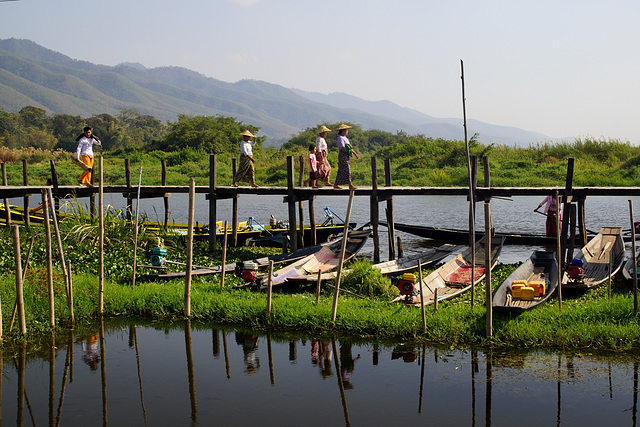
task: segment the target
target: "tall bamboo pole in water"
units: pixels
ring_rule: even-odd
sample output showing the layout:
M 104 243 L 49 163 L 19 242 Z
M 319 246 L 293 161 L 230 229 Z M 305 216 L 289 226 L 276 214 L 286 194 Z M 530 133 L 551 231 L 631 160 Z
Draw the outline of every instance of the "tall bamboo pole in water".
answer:
M 188 218 L 187 251 L 185 288 L 184 305 L 184 313 L 189 318 L 191 309 L 190 305 L 192 269 L 193 263 L 193 239 L 194 225 L 195 203 L 195 178 L 190 179 L 189 193 Z M 215 232 L 214 228 L 211 232 Z
M 133 265 L 132 282 L 132 286 L 135 286 L 135 281 L 137 262 L 137 252 L 138 230 L 139 211 L 140 197 L 141 187 L 142 165 L 139 172 L 139 179 L 137 191 L 136 214 L 134 234 L 134 244 Z
M 475 274 L 475 208 L 474 203 L 475 197 L 473 187 L 471 168 L 470 153 L 468 138 L 466 115 L 466 103 L 464 77 L 464 70 L 463 61 L 460 59 L 461 71 L 462 93 L 463 119 L 464 136 L 466 151 L 467 167 L 468 171 L 469 185 L 469 243 L 471 250 L 471 262 L 472 266 L 471 270 L 472 284 L 471 283 L 472 299 L 471 304 L 475 305 L 475 284 L 473 279 Z
M 55 328 L 55 313 L 53 281 L 52 260 L 52 250 L 51 233 L 49 219 L 49 206 L 46 189 L 42 189 L 42 195 L 44 219 L 45 236 L 46 246 L 46 262 L 48 286 L 49 306 L 49 320 L 51 328 Z

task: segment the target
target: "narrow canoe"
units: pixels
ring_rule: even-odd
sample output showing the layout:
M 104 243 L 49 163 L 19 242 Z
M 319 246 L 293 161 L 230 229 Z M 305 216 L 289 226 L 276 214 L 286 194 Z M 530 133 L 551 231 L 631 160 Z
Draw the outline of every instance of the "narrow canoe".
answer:
M 434 303 L 436 290 L 438 301 L 449 299 L 468 291 L 472 285 L 472 266 L 471 262 L 472 254 L 471 247 L 467 249 L 431 273 L 416 286 L 422 295 L 422 299 L 419 295 L 414 296 L 412 301 L 407 301 L 402 294 L 391 302 L 402 302 L 408 305 L 420 307 L 422 303 L 429 305 Z M 473 283 L 477 285 L 485 276 L 485 240 L 482 238 L 476 242 L 476 262 L 473 275 Z M 491 270 L 496 266 L 504 243 L 504 237 L 491 238 Z
M 313 274 L 317 275 L 318 271 L 326 272 L 338 267 L 339 259 L 343 240 L 342 238 L 323 245 L 321 250 L 279 270 L 274 272 L 271 277 L 271 282 L 273 287 L 281 286 L 290 278 Z M 358 230 L 349 232 L 347 236 L 347 242 L 343 261 L 347 261 L 356 255 L 364 245 L 371 233 L 371 230 Z M 268 275 L 261 277 L 261 287 L 266 287 L 269 280 Z
M 545 251 L 534 251 L 530 257 L 524 263 L 514 270 L 500 286 L 494 295 L 492 305 L 495 310 L 519 312 L 537 306 L 547 300 L 556 290 L 558 283 L 558 266 L 556 261 L 555 252 Z M 513 298 L 511 294 L 511 289 L 512 283 L 516 280 L 523 280 L 530 282 L 534 280 L 545 281 L 545 292 L 542 296 L 536 297 L 532 300 L 524 300 L 517 298 Z
M 615 275 L 622 266 L 624 259 L 624 255 L 625 245 L 623 240 L 621 227 L 602 227 L 599 233 L 584 246 L 574 258 L 582 260 L 584 264 L 584 274 L 582 279 L 576 280 L 570 278 L 566 271 L 563 273 L 562 284 L 563 289 L 575 289 L 584 290 L 596 287 Z
M 373 269 L 380 270 L 383 275 L 400 274 L 418 269 L 418 260 L 423 267 L 428 267 L 436 264 L 441 261 L 446 257 L 451 254 L 462 249 L 463 245 L 455 245 L 445 244 L 438 247 L 432 248 L 428 248 L 417 254 L 405 257 L 395 260 L 388 261 L 372 265 Z M 289 280 L 315 283 L 318 279 L 317 273 L 291 278 Z M 334 271 L 321 274 L 320 281 L 332 280 L 336 278 L 337 272 Z M 343 273 L 348 273 L 350 270 L 344 270 Z

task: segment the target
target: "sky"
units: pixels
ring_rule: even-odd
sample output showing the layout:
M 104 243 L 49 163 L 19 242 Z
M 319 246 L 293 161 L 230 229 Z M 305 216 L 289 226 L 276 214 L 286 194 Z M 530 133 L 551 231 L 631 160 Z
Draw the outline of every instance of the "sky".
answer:
M 152 0 L 34 0 L 0 1 L 0 39 L 13 38 L 27 39 L 75 59 L 112 66 L 124 62 L 140 63 L 146 67 L 181 66 L 229 83 L 249 78 L 308 91 L 324 93 L 342 92 L 371 101 L 386 100 L 439 118 L 462 118 L 461 62 L 463 60 L 467 118 L 541 133 L 552 138 L 578 138 L 615 139 L 640 145 L 640 127 L 637 120 L 640 110 L 640 2 L 636 0 L 541 0 L 470 1 L 443 0 L 176 0 L 172 2 Z

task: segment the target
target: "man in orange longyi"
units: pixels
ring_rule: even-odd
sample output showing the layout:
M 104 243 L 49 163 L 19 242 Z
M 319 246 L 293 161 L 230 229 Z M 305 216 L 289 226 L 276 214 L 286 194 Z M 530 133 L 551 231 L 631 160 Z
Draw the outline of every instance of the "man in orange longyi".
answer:
M 78 180 L 78 184 L 90 187 L 92 186 L 91 181 L 91 175 L 94 163 L 93 144 L 102 145 L 98 137 L 92 134 L 91 128 L 87 126 L 83 129 L 84 133 L 77 138 L 78 144 L 76 155 L 76 158 L 86 165 L 90 169 L 83 172 Z

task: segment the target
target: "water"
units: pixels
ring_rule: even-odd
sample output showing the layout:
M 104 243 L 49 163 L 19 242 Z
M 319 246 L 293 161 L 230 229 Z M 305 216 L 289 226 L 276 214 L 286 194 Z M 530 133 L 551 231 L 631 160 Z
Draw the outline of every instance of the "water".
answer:
M 455 196 L 396 196 L 393 200 L 395 222 L 401 223 L 463 229 L 468 229 L 468 204 L 465 197 Z M 545 217 L 533 211 L 543 198 L 539 197 L 521 196 L 510 199 L 494 199 L 491 203 L 491 216 L 495 228 L 498 232 L 545 234 Z M 628 200 L 632 200 L 636 207 L 640 206 L 640 197 L 631 198 L 618 196 L 588 198 L 585 204 L 586 218 L 586 228 L 596 232 L 603 226 L 619 226 L 626 230 L 630 229 L 629 209 Z M 238 200 L 239 221 L 247 220 L 251 215 L 260 223 L 267 225 L 271 214 L 280 219 L 288 219 L 288 208 L 281 196 L 242 195 Z M 321 223 L 324 218 L 322 211 L 328 205 L 341 219 L 346 217 L 348 196 L 318 196 L 315 201 L 316 221 Z M 502 251 L 500 262 L 506 264 L 516 263 L 527 259 L 533 250 L 545 249 L 537 246 L 507 245 Z M 170 218 L 178 222 L 187 222 L 188 194 L 173 194 L 170 199 Z M 354 197 L 350 222 L 356 222 L 359 226 L 369 222 L 369 196 Z M 140 212 L 146 214 L 150 220 L 162 220 L 164 216 L 164 207 L 162 199 L 141 199 Z M 425 246 L 437 244 L 433 241 L 397 231 L 401 237 L 406 255 L 417 252 Z M 208 202 L 203 194 L 197 194 L 195 208 L 196 220 L 203 224 L 208 222 Z M 218 220 L 232 220 L 232 199 L 218 201 Z M 126 200 L 118 194 L 105 194 L 105 203 L 120 209 L 125 209 Z M 381 260 L 385 261 L 388 254 L 388 240 L 385 227 L 380 227 Z M 479 202 L 476 206 L 476 228 L 484 230 L 484 204 Z M 373 244 L 370 240 L 359 255 L 372 259 Z M 380 218 L 385 218 L 386 202 L 380 204 Z M 308 222 L 308 204 L 305 202 L 305 222 Z M 15 203 L 23 203 L 16 199 Z
M 6 425 L 142 425 L 165 426 L 190 425 L 302 425 L 309 426 L 368 425 L 635 425 L 637 417 L 638 353 L 549 352 L 539 350 L 499 351 L 482 348 L 453 349 L 400 343 L 380 343 L 334 338 L 260 333 L 185 322 L 165 324 L 116 319 L 105 324 L 103 334 L 98 327 L 75 331 L 73 336 L 58 336 L 55 347 L 44 341 L 28 354 L 17 346 L 3 362 L 1 418 Z

